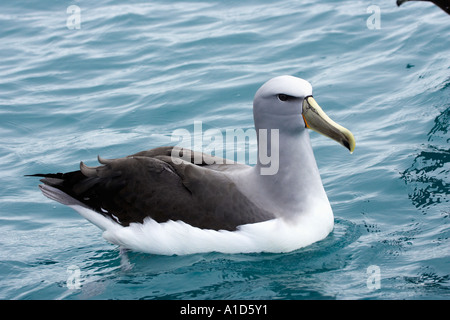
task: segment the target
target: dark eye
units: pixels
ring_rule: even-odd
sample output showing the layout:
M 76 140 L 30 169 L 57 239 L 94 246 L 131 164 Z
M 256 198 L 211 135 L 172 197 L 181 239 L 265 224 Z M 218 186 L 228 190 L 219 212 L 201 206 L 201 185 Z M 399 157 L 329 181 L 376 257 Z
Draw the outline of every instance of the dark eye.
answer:
M 294 98 L 294 97 L 284 94 L 278 94 L 277 96 L 279 100 L 284 102 L 290 100 Z

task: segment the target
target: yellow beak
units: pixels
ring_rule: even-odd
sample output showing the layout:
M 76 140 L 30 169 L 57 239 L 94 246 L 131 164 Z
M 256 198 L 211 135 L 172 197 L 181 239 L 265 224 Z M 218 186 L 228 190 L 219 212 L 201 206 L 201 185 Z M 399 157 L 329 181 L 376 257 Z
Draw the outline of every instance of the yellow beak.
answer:
M 336 123 L 328 117 L 312 96 L 307 96 L 303 102 L 303 106 L 302 115 L 304 119 L 306 127 L 324 135 L 336 141 L 348 149 L 352 154 L 355 148 L 355 140 L 353 134 L 347 129 Z

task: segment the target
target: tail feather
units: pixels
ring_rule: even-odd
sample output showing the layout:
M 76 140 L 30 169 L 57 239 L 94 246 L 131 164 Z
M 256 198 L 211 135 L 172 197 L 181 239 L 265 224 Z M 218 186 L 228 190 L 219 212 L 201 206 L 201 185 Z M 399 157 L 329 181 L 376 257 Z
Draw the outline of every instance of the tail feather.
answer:
M 110 229 L 118 224 L 103 212 L 100 212 L 93 207 L 88 205 L 88 203 L 82 203 L 83 196 L 78 194 L 74 190 L 77 183 L 90 179 L 84 176 L 80 171 L 73 171 L 75 172 L 50 174 L 41 174 L 27 175 L 29 176 L 42 177 L 41 182 L 44 183 L 39 185 L 39 187 L 43 194 L 50 199 L 72 208 L 89 221 L 103 230 Z M 80 201 L 76 198 L 81 196 Z
M 72 191 L 70 187 L 73 183 L 81 179 L 85 178 L 80 171 L 76 171 L 67 173 L 43 174 L 37 174 L 27 175 L 25 176 L 42 177 L 42 179 L 39 180 L 45 184 L 38 185 L 40 189 L 45 196 L 53 200 L 61 203 L 65 205 L 81 205 L 87 208 L 87 206 L 75 198 Z
M 65 205 L 80 205 L 84 207 L 87 207 L 83 203 L 77 200 L 61 190 L 47 184 L 40 184 L 39 187 L 43 194 L 50 199 L 58 202 Z

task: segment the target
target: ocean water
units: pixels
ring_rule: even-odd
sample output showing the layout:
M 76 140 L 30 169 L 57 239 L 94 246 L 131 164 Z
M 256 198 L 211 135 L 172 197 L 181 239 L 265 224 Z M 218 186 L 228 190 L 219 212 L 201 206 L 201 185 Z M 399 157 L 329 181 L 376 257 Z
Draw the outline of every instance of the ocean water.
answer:
M 431 3 L 407 3 L 398 9 L 394 0 L 372 1 L 293 0 L 281 1 L 120 1 L 33 1 L 3 1 L 0 10 L 0 299 L 395 299 L 450 299 L 450 132 L 450 17 Z M 133 252 L 124 253 L 102 238 L 100 230 L 66 207 L 45 198 L 37 188 L 38 180 L 25 174 L 76 171 L 80 161 L 95 166 L 97 155 L 112 159 L 170 143 L 173 131 L 180 129 L 193 130 L 195 121 L 201 121 L 204 129 L 253 129 L 252 99 L 259 86 L 272 77 L 289 73 L 312 82 L 315 99 L 333 119 L 351 130 L 356 138 L 356 151 L 351 155 L 335 142 L 311 132 L 311 139 L 323 182 L 335 214 L 335 229 L 327 238 L 308 247 L 284 254 L 231 254 L 211 253 L 182 256 L 162 256 Z M 254 150 L 254 141 L 249 141 L 248 152 Z

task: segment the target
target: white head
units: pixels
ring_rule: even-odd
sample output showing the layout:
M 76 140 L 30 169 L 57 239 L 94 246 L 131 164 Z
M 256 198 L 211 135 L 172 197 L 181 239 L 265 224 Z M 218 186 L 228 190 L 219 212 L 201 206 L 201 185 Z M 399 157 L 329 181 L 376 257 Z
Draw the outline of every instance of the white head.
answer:
M 255 94 L 253 110 L 256 129 L 278 129 L 289 132 L 294 133 L 304 130 L 305 126 L 304 120 L 301 116 L 302 112 L 302 104 L 305 97 L 312 95 L 312 87 L 310 83 L 302 79 L 290 76 L 279 76 L 267 81 Z
M 254 98 L 253 109 L 256 130 L 263 129 L 279 129 L 281 135 L 296 135 L 304 132 L 306 128 L 312 129 L 338 142 L 347 148 L 352 152 L 355 146 L 355 141 L 351 132 L 333 121 L 326 115 L 317 103 L 312 96 L 312 86 L 308 81 L 292 76 L 284 75 L 272 79 L 266 82 L 256 93 Z

